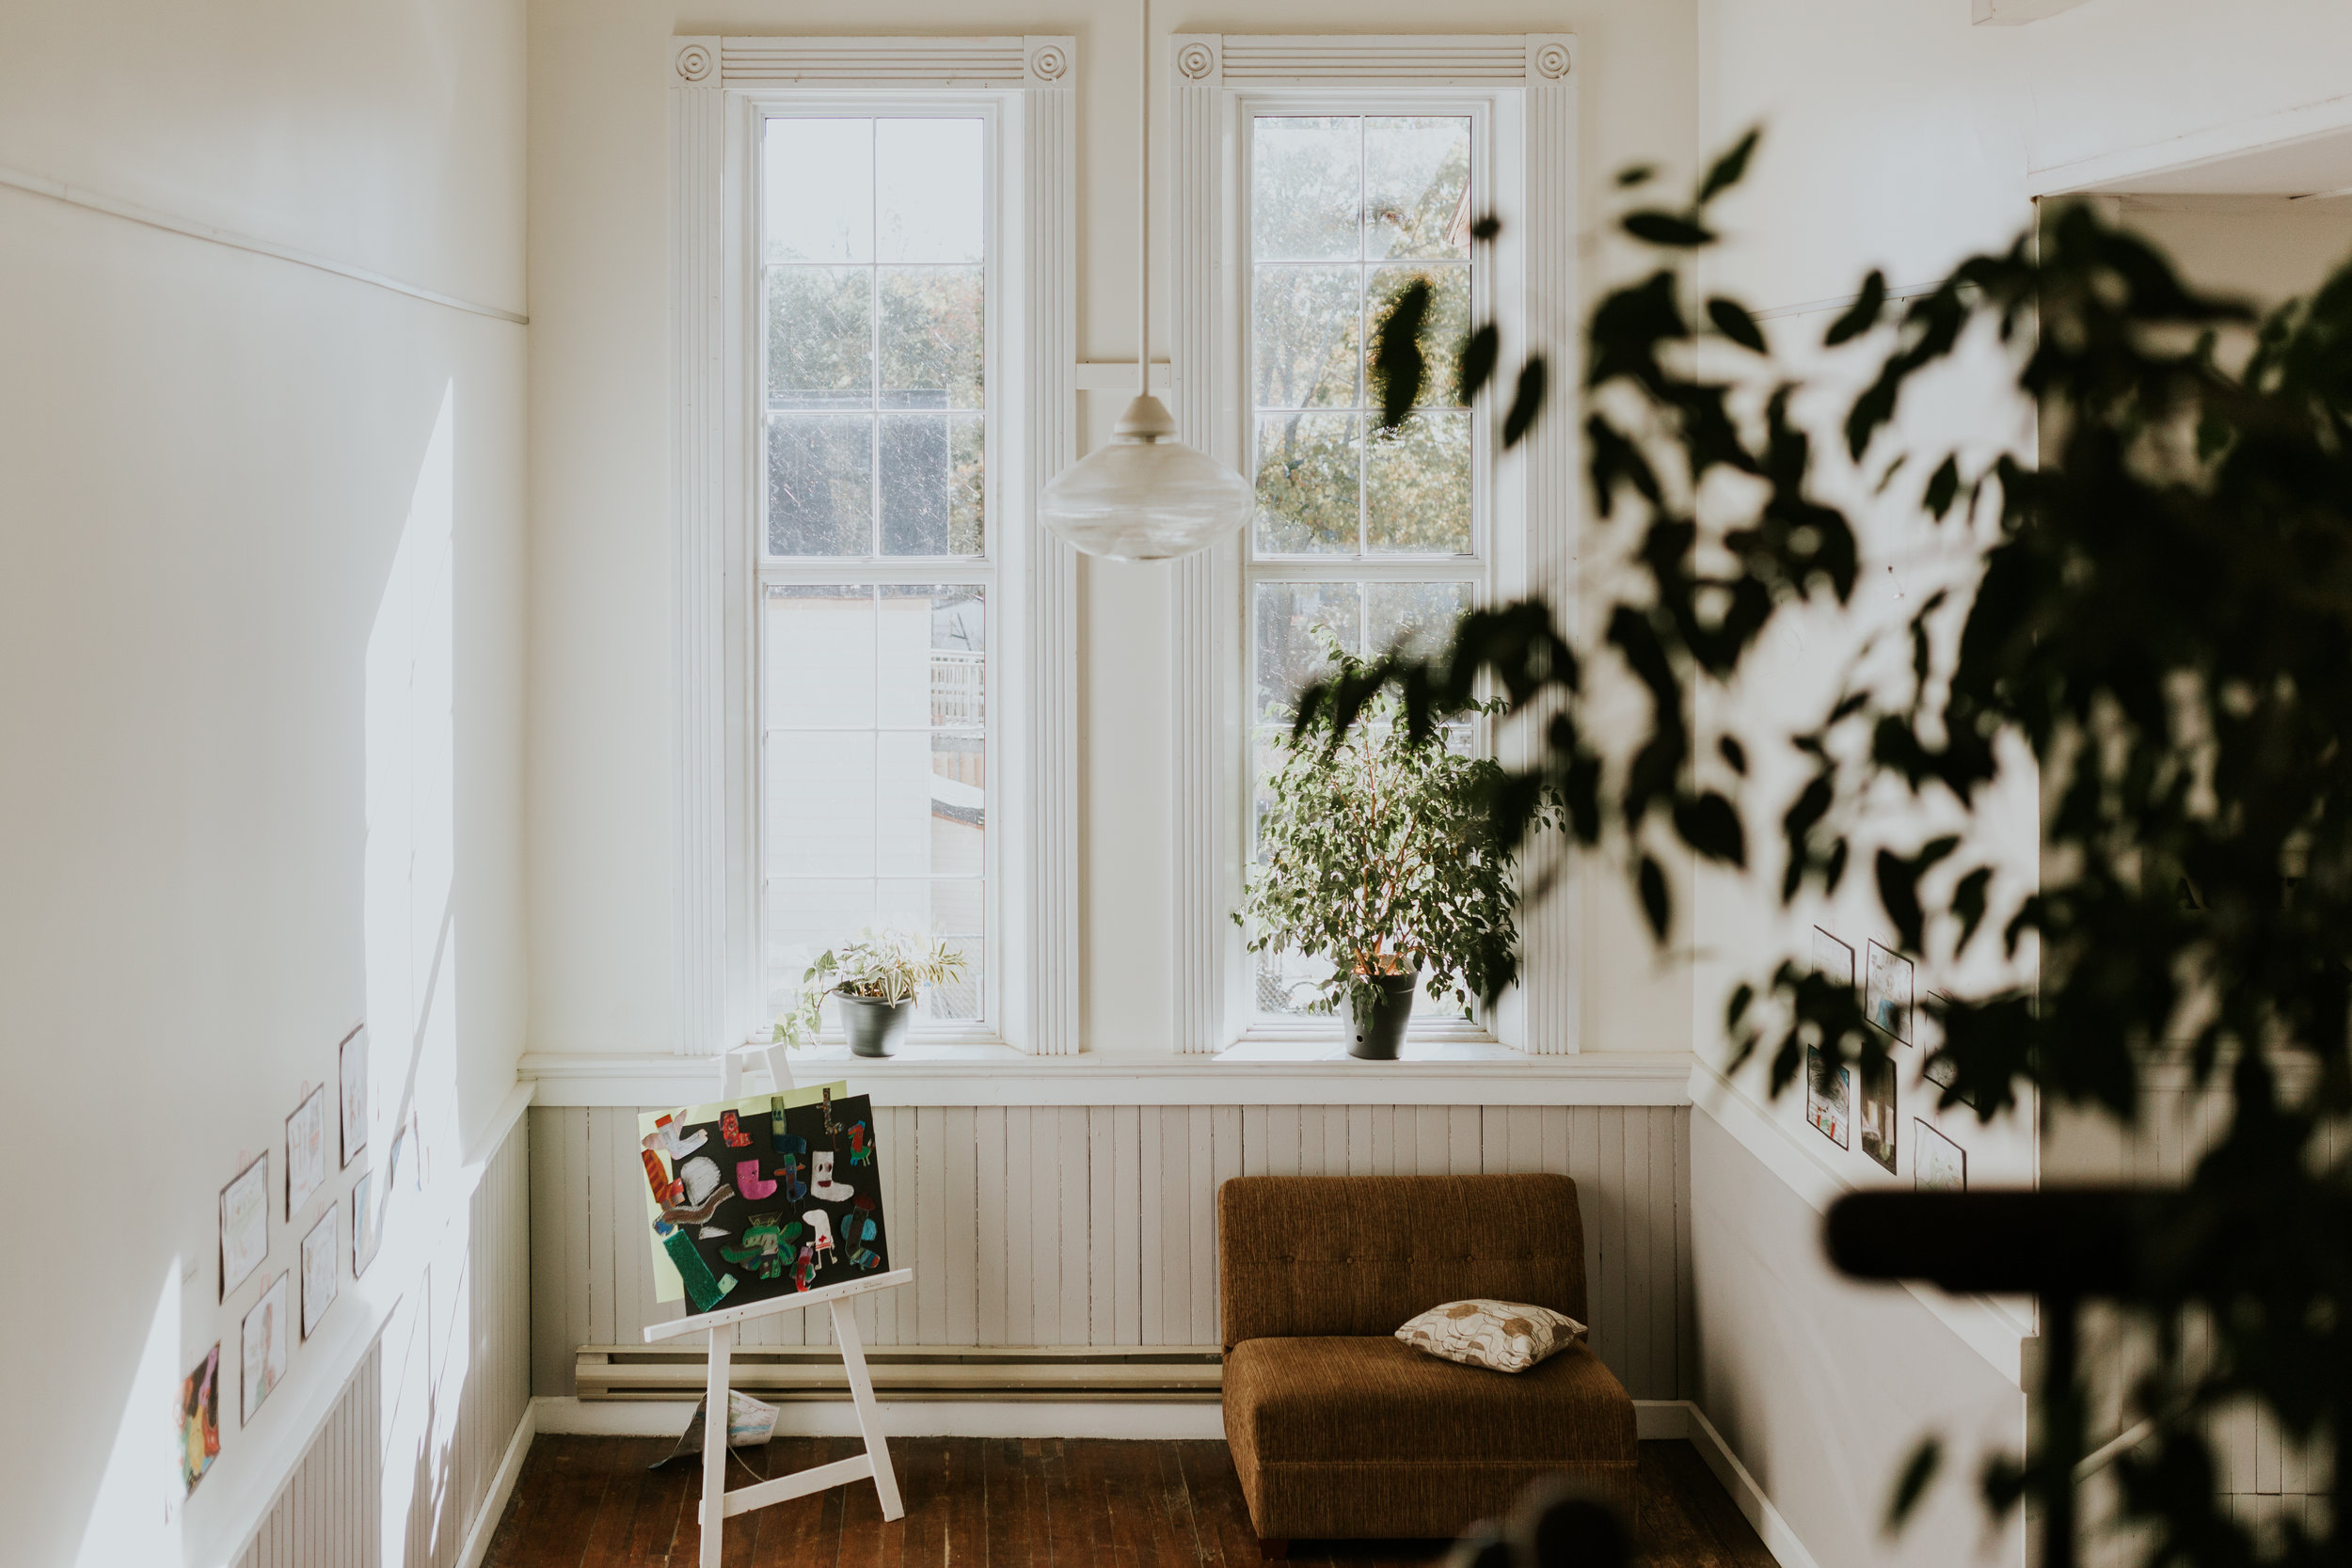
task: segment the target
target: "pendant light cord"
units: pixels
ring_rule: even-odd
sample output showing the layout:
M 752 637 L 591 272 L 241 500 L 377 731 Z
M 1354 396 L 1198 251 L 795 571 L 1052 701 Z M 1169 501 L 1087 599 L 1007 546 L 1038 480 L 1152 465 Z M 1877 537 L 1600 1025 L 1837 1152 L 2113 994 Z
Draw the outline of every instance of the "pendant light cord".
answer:
M 1151 0 L 1140 0 L 1141 30 L 1139 40 L 1139 182 L 1138 264 L 1139 285 L 1138 327 L 1138 397 L 1149 396 L 1150 265 L 1149 261 L 1151 190 L 1149 139 L 1150 119 L 1149 88 L 1151 44 Z

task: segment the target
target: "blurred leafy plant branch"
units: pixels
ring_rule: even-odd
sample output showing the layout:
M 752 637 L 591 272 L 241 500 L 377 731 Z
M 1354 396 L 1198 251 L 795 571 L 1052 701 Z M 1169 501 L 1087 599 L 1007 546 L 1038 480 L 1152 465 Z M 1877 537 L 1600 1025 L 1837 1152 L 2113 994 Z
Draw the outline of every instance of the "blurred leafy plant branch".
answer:
M 1618 224 L 1661 260 L 1592 311 L 1581 391 L 1593 509 L 1623 547 L 1582 641 L 1539 598 L 1470 610 L 1439 654 L 1392 652 L 1309 689 L 1297 728 L 1343 734 L 1387 690 L 1416 732 L 1490 692 L 1537 728 L 1532 761 L 1489 778 L 1486 826 L 1500 844 L 1520 845 L 1557 793 L 1574 843 L 1619 861 L 1661 946 L 1676 925 L 1666 861 L 1677 847 L 1738 874 L 1773 876 L 1784 907 L 1865 874 L 1901 948 L 1948 971 L 1980 941 L 2039 958 L 2038 982 L 1939 989 L 1941 1102 L 1991 1117 L 2030 1102 L 2091 1106 L 2130 1123 L 2153 1064 L 2185 1058 L 2193 1085 L 2227 1095 L 2227 1125 L 2137 1244 L 2142 1313 L 2159 1352 L 2129 1394 L 2150 1434 L 2113 1460 L 2122 1518 L 2150 1523 L 2149 1559 L 2206 1564 L 2342 1560 L 2352 1475 L 2331 1458 L 2352 1423 L 2352 1174 L 2341 1132 L 2352 1111 L 2345 937 L 2352 921 L 2352 268 L 2268 315 L 2186 286 L 2158 248 L 2080 204 L 2057 211 L 2005 252 L 1970 257 L 1933 288 L 1898 303 L 1874 271 L 1826 332 L 1814 374 L 1786 369 L 1746 305 L 1693 287 L 1694 260 L 1719 242 L 1712 206 L 1746 174 L 1754 132 L 1714 162 L 1686 207 L 1636 206 Z M 1831 616 L 1859 641 L 1901 636 L 1899 674 L 1858 658 L 1827 705 L 1783 736 L 1725 731 L 1700 755 L 1692 715 L 1703 691 L 1739 714 L 1739 683 L 1778 617 Z M 1852 990 L 1792 961 L 1738 982 L 1724 1007 L 1734 1067 L 1763 1053 L 1778 1094 L 1818 1046 L 1826 1070 L 1887 1055 Z M 2209 1418 L 2250 1399 L 2333 1478 L 2330 1519 L 2256 1532 L 2219 1497 Z M 1907 391 L 1979 347 L 2004 355 L 2016 396 L 2041 421 L 2038 455 L 1914 450 L 1893 429 Z M 1855 625 L 1862 531 L 1831 494 L 1863 493 L 1874 541 L 1931 518 L 1959 547 L 1960 578 L 1886 624 Z M 1402 419 L 1426 372 L 1425 303 L 1403 290 L 1380 322 L 1375 347 L 1385 420 Z M 1984 1476 L 1994 1507 L 2074 1485 L 2077 1454 L 2051 1444 Z M 2042 802 L 2039 845 L 2001 844 L 1985 815 L 2007 759 L 2032 774 Z M 1545 363 L 1532 356 L 1518 372 L 1501 435 L 1514 444 L 1544 411 Z M 1497 336 L 1483 324 L 1458 348 L 1466 396 L 1497 387 Z M 1646 699 L 1634 721 L 1598 717 L 1596 673 L 1607 665 Z M 1931 1443 L 1903 1469 L 1895 1513 L 1908 1510 L 1936 1471 Z M 1903 842 L 1873 839 L 1888 821 L 1946 826 Z M 1750 840 L 1751 822 L 1779 840 L 1775 868 Z M 1826 401 L 1840 412 L 1828 425 L 1791 413 Z

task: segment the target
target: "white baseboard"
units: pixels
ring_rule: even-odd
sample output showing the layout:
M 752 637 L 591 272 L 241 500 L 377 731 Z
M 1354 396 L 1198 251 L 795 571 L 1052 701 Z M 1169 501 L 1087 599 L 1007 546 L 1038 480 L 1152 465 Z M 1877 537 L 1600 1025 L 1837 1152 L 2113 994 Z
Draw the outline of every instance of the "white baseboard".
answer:
M 1222 1406 L 1211 1403 L 993 1401 L 907 1401 L 880 1405 L 884 1433 L 892 1436 L 1136 1438 L 1222 1438 Z M 694 1407 L 691 1402 L 583 1401 L 546 1396 L 532 1402 L 538 1433 L 610 1435 L 675 1435 L 683 1432 Z M 855 1436 L 855 1410 L 847 1401 L 784 1402 L 776 1431 L 792 1435 Z
M 498 1468 L 487 1496 L 466 1539 L 458 1560 L 457 1568 L 480 1568 L 509 1501 L 537 1430 L 537 1400 L 528 1402 Z
M 1819 1568 L 1816 1560 L 1715 1428 L 1694 1403 L 1683 1402 L 1687 1425 L 1686 1436 L 1759 1536 L 1763 1544 L 1782 1568 Z
M 1686 1438 L 1689 1434 L 1688 1425 L 1692 1407 L 1690 1401 L 1634 1400 L 1633 1403 L 1636 1417 L 1638 1439 L 1646 1441 Z

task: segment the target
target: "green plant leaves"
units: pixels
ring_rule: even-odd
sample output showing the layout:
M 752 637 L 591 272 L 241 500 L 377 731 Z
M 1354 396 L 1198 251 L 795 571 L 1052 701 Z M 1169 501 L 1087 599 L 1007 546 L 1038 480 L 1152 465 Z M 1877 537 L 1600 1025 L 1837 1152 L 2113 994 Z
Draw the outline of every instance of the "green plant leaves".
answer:
M 1647 244 L 1675 248 L 1695 248 L 1712 244 L 1717 237 L 1693 216 L 1653 209 L 1643 209 L 1626 214 L 1620 223 L 1627 233 Z

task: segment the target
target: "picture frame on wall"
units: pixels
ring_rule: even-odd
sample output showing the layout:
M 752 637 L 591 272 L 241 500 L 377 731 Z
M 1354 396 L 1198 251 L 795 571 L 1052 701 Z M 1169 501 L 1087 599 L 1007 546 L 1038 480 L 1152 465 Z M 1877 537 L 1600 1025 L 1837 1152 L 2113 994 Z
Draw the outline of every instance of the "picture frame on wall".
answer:
M 374 1172 L 361 1173 L 351 1189 L 353 1240 L 352 1244 L 353 1278 L 359 1278 L 374 1258 L 380 1239 L 380 1215 L 374 1199 Z
M 1926 1081 L 1941 1089 L 1951 1089 L 1958 1082 L 1957 1063 L 1939 1047 L 1931 1050 L 1922 1069 L 1922 1074 Z M 1943 993 L 1931 990 L 1928 994 L 1931 1000 L 1926 1011 L 1931 1025 L 1936 1025 L 1940 1017 L 1937 1006 L 1950 1007 L 1953 1000 Z M 1957 1096 L 1959 1102 L 1973 1109 L 1977 1108 L 1977 1099 L 1973 1094 L 1963 1092 Z
M 1924 1119 L 1914 1117 L 1914 1151 L 1915 1189 L 1920 1191 L 1966 1191 L 1966 1151 Z
M 1854 954 L 1851 946 L 1816 925 L 1812 929 L 1812 963 L 1814 970 L 1834 983 L 1851 989 L 1855 981 Z
M 183 1380 L 180 1389 L 178 1443 L 183 1493 L 191 1496 L 220 1453 L 219 1402 L 222 1345 L 216 1340 L 205 1356 Z
M 282 1270 L 245 1316 L 241 1327 L 241 1425 L 249 1423 L 285 1374 L 294 1330 L 289 1314 L 289 1275 Z
M 341 1148 L 341 1165 L 346 1169 L 366 1146 L 368 1108 L 368 1034 L 363 1022 L 343 1038 L 339 1048 L 339 1091 Z
M 1834 1076 L 1827 1073 L 1825 1059 L 1817 1046 L 1807 1046 L 1805 1065 L 1807 1121 L 1840 1148 L 1850 1148 L 1851 1117 L 1851 1069 L 1841 1065 Z
M 267 1258 L 270 1212 L 269 1155 L 265 1152 L 257 1156 L 221 1190 L 219 1203 L 220 1261 L 220 1298 L 223 1302 L 262 1266 Z
M 1873 941 L 1868 943 L 1865 1010 L 1868 1022 L 1904 1044 L 1913 1043 L 1914 969 L 1911 960 Z
M 1862 1150 L 1890 1173 L 1897 1171 L 1897 1075 L 1892 1056 L 1883 1057 L 1874 1065 L 1866 1060 L 1861 1066 L 1861 1092 L 1857 1122 Z
M 286 1217 L 288 1222 L 324 1187 L 328 1172 L 326 1143 L 327 1106 L 326 1089 L 323 1085 L 310 1091 L 285 1123 L 287 1168 Z
M 326 1310 L 338 1297 L 340 1279 L 338 1243 L 339 1235 L 339 1205 L 330 1204 L 316 1225 L 305 1236 L 300 1246 L 301 1298 L 301 1335 L 305 1341 L 310 1338 Z

